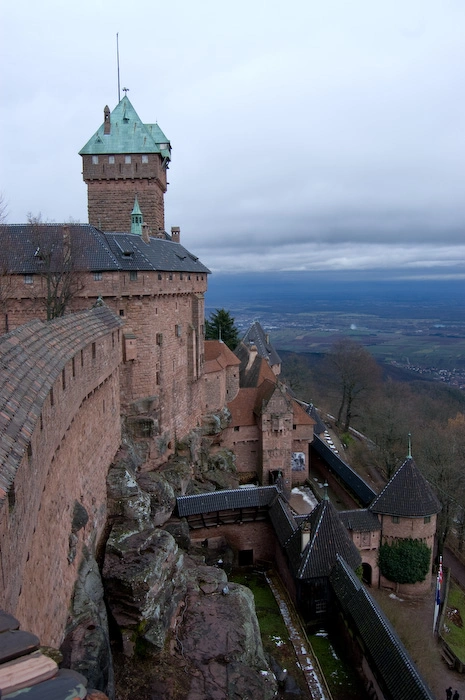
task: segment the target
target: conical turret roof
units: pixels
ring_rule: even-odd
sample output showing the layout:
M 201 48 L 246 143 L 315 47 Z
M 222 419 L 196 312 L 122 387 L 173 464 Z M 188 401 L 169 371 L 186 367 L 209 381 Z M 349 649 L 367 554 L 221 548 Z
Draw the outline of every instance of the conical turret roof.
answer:
M 441 509 L 441 504 L 430 486 L 414 462 L 413 458 L 409 456 L 380 493 L 374 500 L 369 507 L 372 512 L 394 516 L 410 518 L 429 516 L 438 513 Z

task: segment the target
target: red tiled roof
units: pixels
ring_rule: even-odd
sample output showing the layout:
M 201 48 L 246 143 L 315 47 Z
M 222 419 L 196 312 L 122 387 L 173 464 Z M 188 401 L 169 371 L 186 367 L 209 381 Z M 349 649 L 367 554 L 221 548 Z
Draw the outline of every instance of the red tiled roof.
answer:
M 228 408 L 231 414 L 231 427 L 238 426 L 256 425 L 256 421 L 254 413 L 254 410 L 258 392 L 256 388 L 244 388 L 239 390 L 238 394 L 234 400 L 228 404 Z
M 206 374 L 219 371 L 229 366 L 240 366 L 240 361 L 232 351 L 228 347 L 225 343 L 218 340 L 205 340 L 204 353 L 205 358 L 204 373 Z

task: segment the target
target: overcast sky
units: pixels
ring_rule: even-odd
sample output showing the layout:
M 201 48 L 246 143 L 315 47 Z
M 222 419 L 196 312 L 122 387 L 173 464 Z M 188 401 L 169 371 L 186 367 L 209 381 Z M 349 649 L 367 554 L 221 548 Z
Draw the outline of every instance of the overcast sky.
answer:
M 112 109 L 117 105 L 116 32 L 119 36 L 121 87 L 129 87 L 128 96 L 143 122 L 158 122 L 173 146 L 166 206 L 166 226 L 180 225 L 182 243 L 214 271 L 305 270 L 351 271 L 375 276 L 465 276 L 465 2 L 461 0 L 237 0 L 102 1 L 4 0 L 0 9 L 1 95 L 0 189 L 8 205 L 8 223 L 24 222 L 29 212 L 51 221 L 87 220 L 86 187 L 82 181 L 79 151 L 102 122 L 105 103 Z

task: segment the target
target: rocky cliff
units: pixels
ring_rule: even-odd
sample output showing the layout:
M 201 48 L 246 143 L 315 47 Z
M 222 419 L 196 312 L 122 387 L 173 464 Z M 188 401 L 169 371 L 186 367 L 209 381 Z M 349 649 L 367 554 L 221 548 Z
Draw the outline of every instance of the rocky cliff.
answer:
M 276 682 L 264 654 L 251 591 L 242 586 L 228 582 L 225 570 L 207 565 L 202 554 L 190 547 L 188 524 L 170 522 L 176 496 L 206 490 L 238 487 L 233 454 L 226 452 L 211 452 L 212 437 L 221 427 L 221 419 L 206 421 L 207 427 L 192 434 L 178 446 L 177 454 L 157 471 L 140 473 L 140 450 L 129 440 L 108 474 L 108 537 L 103 558 L 102 585 L 95 560 L 90 556 L 82 564 L 63 650 L 68 663 L 90 677 L 94 686 L 121 700 L 132 698 L 158 700 L 219 700 L 223 698 L 273 698 L 276 693 Z M 104 594 L 109 615 L 107 625 Z

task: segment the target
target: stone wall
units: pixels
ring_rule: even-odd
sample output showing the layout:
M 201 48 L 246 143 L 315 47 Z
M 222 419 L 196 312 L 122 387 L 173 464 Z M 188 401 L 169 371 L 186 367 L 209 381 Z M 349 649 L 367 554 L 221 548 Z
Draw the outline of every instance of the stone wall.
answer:
M 114 154 L 114 163 L 109 163 L 107 154 L 98 156 L 98 163 L 93 163 L 90 155 L 83 156 L 83 176 L 88 188 L 88 215 L 89 223 L 104 231 L 128 231 L 131 224 L 131 215 L 136 195 L 146 224 L 154 234 L 160 229 L 164 230 L 164 194 L 167 188 L 166 171 L 162 166 L 162 157 L 157 154 L 148 154 L 148 163 L 142 163 L 142 156 L 138 154 L 130 155 L 131 163 L 125 163 L 126 156 L 122 154 Z
M 207 286 L 207 275 L 195 273 L 139 271 L 136 276 L 126 272 L 107 271 L 100 274 L 80 273 L 79 288 L 70 305 L 72 311 L 87 309 L 100 297 L 124 323 L 123 334 L 123 363 L 121 369 L 121 400 L 124 410 L 132 403 L 144 397 L 157 397 L 156 429 L 173 450 L 176 438 L 183 437 L 200 423 L 204 405 L 202 379 L 204 363 L 204 296 Z M 12 277 L 12 289 L 7 311 L 9 331 L 35 318 L 45 318 L 46 314 L 43 298 L 45 290 L 45 279 L 34 275 L 33 284 L 26 284 L 22 275 Z M 167 454 L 160 455 L 154 448 L 151 455 L 152 467 L 166 458 Z
M 37 376 L 32 377 L 31 390 L 37 389 L 30 409 L 14 440 L 17 452 L 25 445 L 23 456 L 17 461 L 15 474 L 0 505 L 0 607 L 18 617 L 26 627 L 39 636 L 43 644 L 59 646 L 83 548 L 96 552 L 106 523 L 106 474 L 121 440 L 119 389 L 119 367 L 121 352 L 121 334 L 115 317 L 99 329 L 92 323 L 93 311 L 44 325 L 44 343 L 48 343 L 51 358 L 42 364 L 37 349 Z M 3 479 L 8 478 L 4 470 L 14 468 L 11 458 L 2 460 Z M 35 336 L 39 333 L 41 324 L 37 321 L 34 326 Z M 21 342 L 21 328 L 12 339 Z M 93 337 L 86 343 L 86 326 Z M 21 409 L 26 413 L 27 402 L 25 398 Z M 15 424 L 12 420 L 8 429 L 10 433 Z M 7 444 L 3 435 L 1 445 Z
M 431 550 L 429 571 L 432 570 L 435 540 L 436 524 L 437 516 L 433 515 L 426 518 L 422 517 L 416 518 L 396 518 L 386 515 L 381 515 L 381 544 L 386 542 L 392 544 L 395 540 L 409 538 L 422 540 Z M 431 578 L 428 574 L 425 581 L 415 584 L 400 584 L 398 589 L 400 594 L 407 595 L 420 595 L 429 591 L 431 587 Z M 380 586 L 388 588 L 395 588 L 396 584 L 389 581 L 380 574 Z
M 246 551 L 251 553 L 252 563 L 262 560 L 269 562 L 273 562 L 275 558 L 276 544 L 276 539 L 272 525 L 267 519 L 266 521 L 237 524 L 238 525 L 221 525 L 217 527 L 198 528 L 190 532 L 191 540 L 194 544 L 204 543 L 214 549 L 217 541 L 226 540 L 234 552 L 236 566 L 239 562 L 239 553 Z M 210 539 L 210 545 L 207 544 Z

